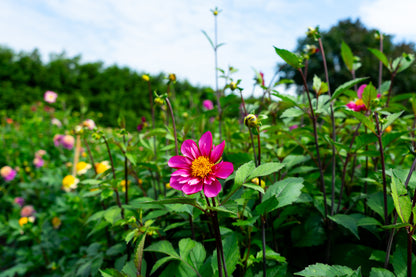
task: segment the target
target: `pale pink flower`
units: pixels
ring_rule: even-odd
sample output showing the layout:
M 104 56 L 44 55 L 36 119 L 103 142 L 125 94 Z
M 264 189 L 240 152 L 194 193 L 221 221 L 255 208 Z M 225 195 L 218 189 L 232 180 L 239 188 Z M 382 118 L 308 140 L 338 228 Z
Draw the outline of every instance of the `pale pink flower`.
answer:
M 209 131 L 203 134 L 197 145 L 193 140 L 185 140 L 181 147 L 181 151 L 184 156 L 174 156 L 169 159 L 168 164 L 171 167 L 177 169 L 176 171 L 172 173 L 170 180 L 170 186 L 175 189 L 183 191 L 184 193 L 188 195 L 196 193 L 202 190 L 207 197 L 213 197 L 217 196 L 221 189 L 221 185 L 217 178 L 224 179 L 231 175 L 234 169 L 232 163 L 222 161 L 221 158 L 225 145 L 225 141 L 216 146 L 213 143 L 212 135 Z
M 55 103 L 56 100 L 58 96 L 57 93 L 56 93 L 52 91 L 46 91 L 44 94 L 44 101 L 48 103 Z
M 204 105 L 202 106 L 206 109 L 204 110 L 212 110 L 214 107 L 213 102 L 210 100 L 204 100 L 202 104 Z
M 54 145 L 57 147 L 59 147 L 61 145 L 62 141 L 62 140 L 64 137 L 64 135 L 58 134 L 56 134 L 53 138 Z
M 94 130 L 92 129 L 96 128 L 95 122 L 91 119 L 86 119 L 83 123 L 82 125 L 85 127 L 86 127 L 90 130 Z
M 0 169 L 0 174 L 6 182 L 10 181 L 14 179 L 17 173 L 16 170 L 15 170 L 9 166 L 5 166 Z
M 74 137 L 70 135 L 65 135 L 61 140 L 61 145 L 65 148 L 69 150 L 71 150 L 73 148 L 75 141 Z
M 54 117 L 51 121 L 52 126 L 53 125 L 56 125 L 57 127 L 61 127 L 62 125 L 61 121 L 59 119 L 55 118 Z
M 33 160 L 33 164 L 34 164 L 36 168 L 39 168 L 43 166 L 44 164 L 44 159 L 43 161 L 42 157 L 38 157 L 38 156 Z
M 20 213 L 21 217 L 29 217 L 33 216 L 36 212 L 32 205 L 27 205 L 23 207 Z

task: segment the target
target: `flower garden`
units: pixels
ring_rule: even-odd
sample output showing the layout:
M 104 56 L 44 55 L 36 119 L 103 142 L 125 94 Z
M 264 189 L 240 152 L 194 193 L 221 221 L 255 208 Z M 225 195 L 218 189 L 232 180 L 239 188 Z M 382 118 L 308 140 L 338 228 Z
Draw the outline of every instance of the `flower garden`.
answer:
M 317 43 L 303 53 L 293 53 L 275 46 L 276 56 L 282 59 L 302 77 L 304 85 L 298 97 L 279 93 L 275 86 L 291 82 L 283 79 L 266 86 L 261 71 L 256 76 L 256 85 L 265 93 L 259 98 L 246 98 L 238 80 L 233 79 L 234 69 L 215 71 L 223 76 L 224 87 L 218 87 L 206 98 L 195 94 L 191 101 L 182 101 L 175 74 L 166 75 L 163 92 L 152 88 L 152 76 L 143 74 L 141 81 L 146 84 L 151 117 L 144 118 L 134 131 L 126 127 L 126 119 L 120 114 L 117 127 L 100 125 L 100 116 L 84 109 L 80 112 L 69 109 L 59 91 L 45 91 L 32 105 L 23 105 L 12 113 L 2 113 L 0 132 L 3 152 L 0 157 L 0 276 L 291 276 L 416 276 L 416 257 L 413 250 L 416 212 L 416 179 L 412 174 L 416 166 L 416 93 L 393 94 L 395 76 L 415 65 L 412 52 L 398 57 L 386 57 L 382 47 L 368 49 L 379 61 L 376 67 L 389 73 L 392 78 L 371 83 L 366 76 L 355 76 L 360 64 L 346 43 L 341 46 L 343 62 L 351 73 L 351 79 L 337 87 L 330 87 L 328 73 L 325 80 L 307 74 L 309 55 L 323 55 L 322 72 L 328 72 L 319 28 L 310 28 L 306 34 Z M 215 52 L 218 47 L 205 33 Z

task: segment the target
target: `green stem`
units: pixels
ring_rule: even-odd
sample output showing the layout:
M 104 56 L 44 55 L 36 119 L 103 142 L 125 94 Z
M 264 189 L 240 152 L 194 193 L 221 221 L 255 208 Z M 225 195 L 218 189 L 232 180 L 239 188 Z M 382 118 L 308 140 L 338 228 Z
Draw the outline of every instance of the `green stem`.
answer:
M 175 150 L 177 157 L 179 154 L 178 145 L 177 134 L 175 121 L 172 107 L 170 101 L 168 97 L 166 97 L 166 102 L 168 106 L 168 110 L 169 109 L 172 121 L 174 135 L 175 143 Z
M 380 124 L 378 114 L 376 111 L 374 114 L 376 123 L 377 133 L 377 139 L 378 137 L 380 156 L 382 169 L 383 187 L 383 191 L 384 211 L 384 217 L 385 225 L 388 225 L 388 220 L 387 199 L 387 184 L 386 180 L 385 167 L 384 152 L 382 142 L 382 133 L 380 128 Z

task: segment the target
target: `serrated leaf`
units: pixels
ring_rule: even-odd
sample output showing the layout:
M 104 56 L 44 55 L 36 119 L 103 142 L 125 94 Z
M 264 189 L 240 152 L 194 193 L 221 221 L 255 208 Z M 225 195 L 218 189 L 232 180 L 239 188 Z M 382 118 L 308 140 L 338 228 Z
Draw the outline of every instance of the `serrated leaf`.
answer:
M 389 126 L 396 120 L 401 116 L 404 111 L 402 111 L 400 112 L 388 115 L 385 119 L 385 122 L 384 122 L 382 130 L 384 131 L 388 126 Z
M 356 84 L 360 83 L 365 80 L 369 78 L 368 77 L 364 77 L 362 78 L 357 78 L 353 80 L 347 82 L 343 84 L 338 87 L 337 88 L 333 94 L 331 98 L 331 101 L 335 99 L 341 94 L 347 90 L 352 87 Z
M 266 176 L 271 174 L 275 172 L 277 172 L 285 166 L 284 164 L 276 162 L 272 162 L 268 163 L 262 164 L 254 169 L 251 173 L 248 178 L 250 180 L 257 177 Z
M 407 191 L 403 184 L 401 183 L 400 179 L 395 176 L 393 171 L 393 174 L 391 174 L 391 191 L 394 204 L 396 211 L 403 223 L 408 223 L 411 213 L 411 208 L 412 204 L 409 197 L 407 195 Z
M 108 268 L 103 270 L 99 269 L 100 273 L 101 273 L 102 277 L 124 277 L 128 275 L 122 273 L 117 270 L 112 268 Z
M 281 94 L 276 91 L 273 91 L 275 92 L 271 94 L 279 98 L 283 101 L 288 102 L 295 106 L 299 107 L 299 105 L 295 97 L 289 95 L 285 95 Z
M 378 58 L 386 67 L 387 68 L 391 71 L 391 70 L 387 57 L 383 54 L 385 53 L 383 53 L 377 49 L 373 48 L 369 48 L 368 50 Z
M 134 259 L 134 261 L 138 274 L 142 275 L 146 275 L 141 273 L 142 271 L 142 267 L 143 255 L 144 245 L 146 237 L 146 233 L 144 233 L 141 240 L 140 241 L 136 248 Z
M 244 164 L 238 168 L 236 172 L 234 181 L 236 185 L 241 186 L 246 180 L 250 173 L 251 172 L 252 172 L 255 167 L 255 165 L 253 161 L 251 161 L 249 162 Z
M 303 67 L 302 62 L 302 58 L 297 55 L 287 50 L 274 47 L 275 50 L 278 55 L 288 64 L 296 69 L 299 69 Z
M 377 91 L 374 86 L 370 83 L 370 84 L 366 86 L 363 92 L 362 96 L 362 100 L 364 103 L 367 109 L 370 109 L 371 103 L 371 101 L 377 98 Z
M 297 178 L 289 177 L 270 186 L 267 190 L 263 199 L 263 202 L 258 205 L 255 210 L 260 214 L 274 210 L 291 204 L 297 200 L 301 194 L 301 190 L 303 187 L 303 178 Z
M 166 240 L 162 240 L 155 243 L 152 243 L 150 246 L 143 250 L 145 251 L 154 252 L 158 252 L 163 253 L 168 255 L 179 259 L 180 257 L 175 250 L 170 242 Z
M 243 186 L 257 191 L 263 194 L 265 193 L 263 188 L 260 186 L 255 184 L 245 183 L 247 184 L 243 184 Z
M 295 275 L 297 275 L 307 277 L 341 277 L 350 276 L 356 272 L 349 267 L 337 265 L 333 265 L 331 266 L 326 264 L 316 263 L 317 264 L 310 265 L 306 268 L 300 272 L 295 273 Z
M 157 260 L 152 269 L 150 275 L 151 275 L 156 271 L 158 270 L 160 266 L 161 266 L 167 262 L 173 260 L 180 260 L 180 258 L 171 256 L 167 256 Z
M 333 216 L 328 216 L 331 220 L 342 226 L 346 228 L 353 233 L 356 238 L 359 239 L 358 231 L 358 227 L 355 218 L 354 218 L 349 215 L 341 214 L 337 214 Z
M 293 107 L 285 110 L 280 117 L 281 118 L 291 118 L 300 116 L 304 114 L 305 112 L 299 108 Z
M 369 277 L 395 277 L 395 275 L 391 272 L 388 270 L 384 268 L 371 268 L 371 269 Z
M 349 46 L 343 41 L 342 40 L 341 49 L 341 56 L 346 66 L 350 72 L 353 70 L 354 58 L 354 56 Z
M 358 112 L 353 111 L 346 109 L 344 112 L 348 115 L 354 116 L 357 119 L 363 124 L 370 130 L 375 134 L 375 126 L 374 122 L 373 122 L 366 116 Z

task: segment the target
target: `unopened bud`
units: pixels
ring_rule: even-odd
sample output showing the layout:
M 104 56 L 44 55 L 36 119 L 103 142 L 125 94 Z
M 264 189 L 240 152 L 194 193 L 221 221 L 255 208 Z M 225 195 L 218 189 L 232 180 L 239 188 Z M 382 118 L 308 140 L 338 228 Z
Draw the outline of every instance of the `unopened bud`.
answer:
M 244 119 L 244 123 L 247 127 L 251 128 L 256 127 L 258 127 L 259 123 L 257 118 L 256 115 L 250 114 L 248 114 Z
M 150 81 L 150 77 L 148 75 L 144 74 L 143 76 L 142 74 L 142 78 L 145 82 L 149 82 Z

